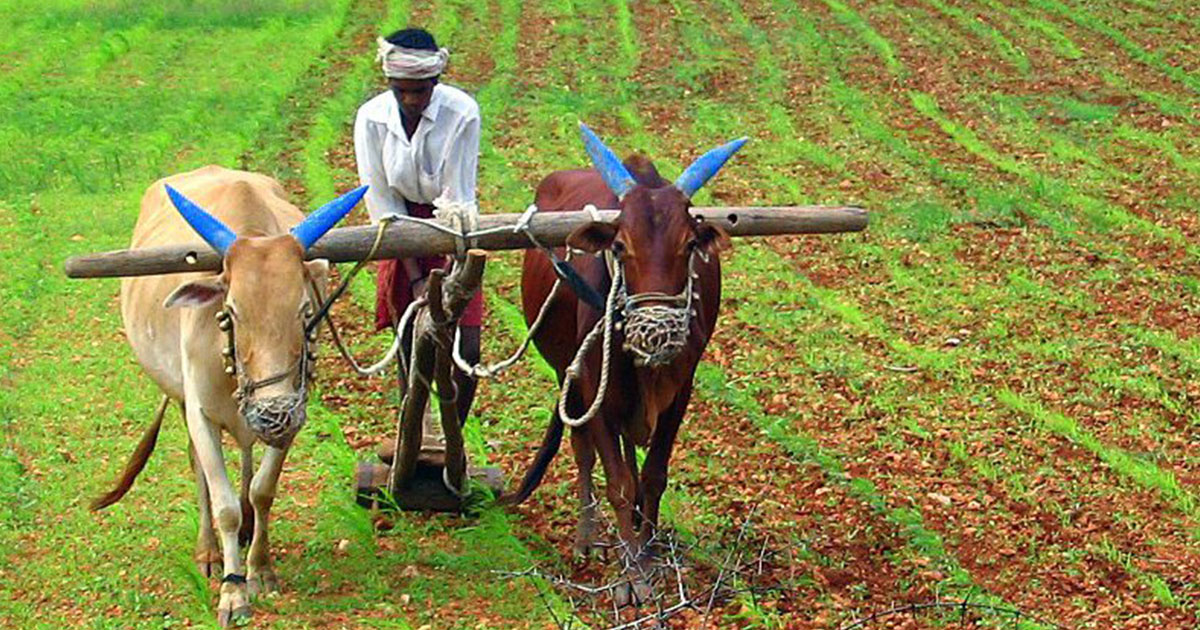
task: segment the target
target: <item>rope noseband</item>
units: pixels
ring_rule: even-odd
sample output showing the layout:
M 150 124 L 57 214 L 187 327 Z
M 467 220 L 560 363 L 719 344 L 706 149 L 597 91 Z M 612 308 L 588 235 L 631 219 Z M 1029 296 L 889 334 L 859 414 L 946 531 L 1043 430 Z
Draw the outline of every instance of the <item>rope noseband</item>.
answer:
M 591 420 L 599 411 L 606 393 L 610 372 L 611 342 L 614 329 L 623 328 L 625 333 L 623 349 L 633 354 L 635 365 L 641 367 L 657 367 L 672 362 L 685 346 L 690 335 L 691 318 L 695 315 L 692 302 L 700 297 L 694 289 L 694 280 L 699 278 L 694 266 L 697 258 L 707 262 L 707 255 L 696 248 L 689 257 L 687 282 L 683 291 L 675 295 L 649 292 L 627 295 L 624 280 L 624 267 L 618 260 L 611 265 L 611 283 L 603 315 L 582 342 L 572 362 L 567 368 L 558 403 L 559 419 L 570 427 L 579 427 Z M 579 378 L 584 358 L 600 337 L 603 337 L 600 379 L 594 399 L 583 415 L 574 418 L 567 411 L 567 398 L 572 382 Z

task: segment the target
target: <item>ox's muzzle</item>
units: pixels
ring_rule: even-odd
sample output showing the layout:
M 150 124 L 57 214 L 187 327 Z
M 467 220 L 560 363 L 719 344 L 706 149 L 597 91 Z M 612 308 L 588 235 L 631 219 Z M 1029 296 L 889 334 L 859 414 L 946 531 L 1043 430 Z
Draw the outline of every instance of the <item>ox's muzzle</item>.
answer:
M 244 397 L 239 405 L 239 410 L 254 434 L 267 445 L 279 448 L 285 448 L 306 422 L 306 393 L 302 390 L 296 393 L 269 397 Z
M 695 315 L 694 300 L 699 296 L 695 291 L 694 280 L 698 277 L 695 268 L 696 258 L 705 256 L 696 250 L 689 258 L 687 282 L 683 291 L 675 295 L 651 292 L 626 295 L 624 286 L 620 288 L 621 296 L 618 307 L 623 317 L 621 324 L 624 334 L 623 349 L 633 355 L 635 366 L 653 368 L 668 364 L 675 360 L 686 346 L 689 339 L 692 319 Z M 617 264 L 618 282 L 624 285 L 623 265 Z
M 623 346 L 625 350 L 633 355 L 635 367 L 659 367 L 673 362 L 686 345 L 689 336 L 691 313 L 689 307 L 680 307 L 655 304 L 626 309 L 623 324 L 625 337 Z

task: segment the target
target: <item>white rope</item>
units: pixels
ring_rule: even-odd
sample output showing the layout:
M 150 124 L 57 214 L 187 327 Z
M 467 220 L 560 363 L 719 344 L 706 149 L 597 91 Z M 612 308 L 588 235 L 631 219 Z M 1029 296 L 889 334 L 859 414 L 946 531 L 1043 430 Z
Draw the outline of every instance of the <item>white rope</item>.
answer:
M 524 339 L 516 351 L 506 359 L 485 366 L 482 362 L 472 365 L 463 358 L 461 352 L 461 328 L 456 328 L 452 354 L 453 361 L 458 369 L 474 378 L 483 379 L 494 378 L 520 360 L 526 352 L 534 336 L 541 326 L 544 320 L 553 296 L 562 283 L 557 278 L 543 303 L 535 320 L 527 331 Z
M 606 260 L 610 268 L 612 281 L 603 317 L 588 334 L 567 371 L 559 402 L 559 416 L 567 426 L 578 427 L 590 420 L 598 412 L 607 387 L 612 333 L 612 320 L 621 281 L 620 267 L 611 260 Z M 530 326 L 523 341 L 515 352 L 504 360 L 486 366 L 482 362 L 472 365 L 461 356 L 461 329 L 457 327 L 451 355 L 457 368 L 472 377 L 480 379 L 494 378 L 520 360 L 527 351 L 535 335 L 545 320 L 553 297 L 563 283 L 557 277 L 534 321 Z M 577 379 L 583 358 L 602 332 L 604 338 L 601 377 L 597 397 L 584 415 L 573 419 L 566 411 L 566 398 L 571 382 Z M 399 215 L 394 219 L 424 225 L 455 237 L 461 251 L 463 241 L 484 235 L 506 231 L 523 232 L 535 246 L 542 247 L 528 227 L 539 209 L 531 204 L 514 227 L 498 226 L 484 230 L 465 230 L 462 222 L 451 218 L 455 213 L 447 213 L 447 218 L 458 225 L 446 225 L 439 221 Z M 411 303 L 396 328 L 396 339 L 385 360 L 390 360 L 397 352 L 403 332 L 416 307 L 425 303 L 424 299 Z M 589 204 L 584 208 L 597 223 L 604 220 L 594 205 Z M 408 363 L 402 356 L 401 371 L 407 378 Z M 477 221 L 472 221 L 470 227 L 477 228 Z M 568 247 L 567 261 L 573 253 Z M 359 374 L 368 375 L 376 372 L 366 373 L 360 369 Z
M 465 256 L 467 248 L 475 245 L 476 239 L 474 235 L 478 230 L 478 220 L 479 214 L 477 205 L 473 202 L 454 201 L 446 198 L 443 194 L 433 201 L 434 208 L 433 215 L 455 233 L 455 240 L 457 255 L 460 259 Z
M 524 339 L 516 351 L 506 359 L 487 365 L 480 362 L 472 366 L 463 358 L 461 352 L 461 329 L 457 327 L 452 352 L 452 359 L 459 370 L 477 379 L 487 379 L 494 378 L 520 360 L 526 352 L 536 333 L 541 327 L 553 297 L 561 285 L 561 280 L 557 277 L 539 310 L 538 315 L 528 329 Z M 522 215 L 515 226 L 510 229 L 514 232 L 524 232 L 533 244 L 540 248 L 544 248 L 528 229 L 533 218 L 539 210 L 535 204 L 531 204 Z M 572 252 L 568 251 L 566 260 L 570 260 Z
M 567 368 L 558 403 L 559 418 L 565 424 L 573 428 L 581 426 L 589 421 L 598 413 L 606 393 L 609 375 L 609 363 L 611 352 L 612 328 L 612 319 L 622 279 L 621 269 L 618 265 L 616 274 L 612 277 L 604 314 L 585 338 L 572 362 Z M 566 408 L 566 403 L 572 380 L 578 379 L 584 358 L 600 332 L 604 333 L 603 338 L 600 379 L 595 397 L 586 412 L 578 418 L 571 417 Z
M 364 367 L 351 356 L 345 355 L 347 361 L 358 375 L 368 377 L 377 375 L 381 372 L 396 359 L 401 343 L 403 332 L 410 324 L 416 309 L 425 304 L 426 300 L 422 298 L 409 304 L 402 317 L 393 329 L 394 338 L 388 350 L 382 358 L 370 366 Z M 402 360 L 402 370 L 407 374 L 407 367 Z

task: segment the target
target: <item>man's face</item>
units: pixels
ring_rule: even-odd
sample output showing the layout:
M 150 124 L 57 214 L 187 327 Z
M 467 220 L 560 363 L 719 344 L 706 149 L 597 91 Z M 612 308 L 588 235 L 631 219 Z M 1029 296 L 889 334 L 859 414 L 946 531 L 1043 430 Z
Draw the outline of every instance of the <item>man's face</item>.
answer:
M 420 116 L 429 104 L 431 99 L 436 79 L 409 79 L 389 78 L 388 83 L 400 106 L 405 116 L 409 118 L 416 118 Z

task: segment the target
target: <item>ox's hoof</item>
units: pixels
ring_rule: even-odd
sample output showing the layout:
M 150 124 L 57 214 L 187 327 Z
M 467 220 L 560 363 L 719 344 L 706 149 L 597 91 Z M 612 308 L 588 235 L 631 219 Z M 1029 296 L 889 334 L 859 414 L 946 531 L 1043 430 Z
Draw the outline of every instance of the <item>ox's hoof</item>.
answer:
M 221 587 L 217 621 L 221 628 L 226 628 L 232 626 L 241 625 L 249 621 L 252 615 L 250 603 L 248 598 L 246 585 L 228 582 L 224 582 Z
M 581 529 L 577 534 L 572 545 L 572 552 L 575 558 L 583 560 L 590 558 L 595 553 L 598 555 L 604 550 L 597 542 L 596 536 L 590 532 L 585 532 Z
M 198 550 L 194 556 L 194 560 L 198 571 L 207 578 L 219 577 L 222 575 L 223 561 L 222 557 L 219 551 L 214 548 L 209 550 Z
M 596 539 L 582 539 L 577 538 L 572 545 L 572 553 L 574 558 L 581 561 L 587 561 L 594 557 L 603 563 L 607 563 L 609 556 L 609 550 L 610 546 Z
M 606 548 L 599 544 L 598 527 L 594 517 L 583 515 L 578 523 L 575 537 L 572 547 L 573 555 L 579 559 L 588 559 L 592 554 L 602 555 Z
M 623 582 L 616 586 L 613 594 L 614 600 L 614 604 L 619 608 L 630 606 L 636 607 L 646 602 L 650 601 L 653 595 L 653 588 L 648 580 L 641 578 L 633 578 L 629 581 Z
M 622 582 L 615 587 L 613 594 L 614 603 L 616 607 L 621 608 L 637 605 L 634 595 L 632 585 L 628 582 Z
M 635 605 L 645 602 L 650 601 L 653 595 L 653 588 L 650 582 L 645 579 L 639 578 L 632 581 L 632 590 L 635 601 Z
M 225 609 L 223 608 L 218 610 L 218 625 L 223 628 L 234 627 L 242 625 L 249 622 L 252 616 L 251 608 L 248 604 L 232 609 Z
M 273 569 L 266 569 L 258 571 L 251 570 L 247 578 L 247 588 L 251 598 L 256 598 L 269 596 L 275 594 L 279 591 L 279 587 L 277 579 Z

